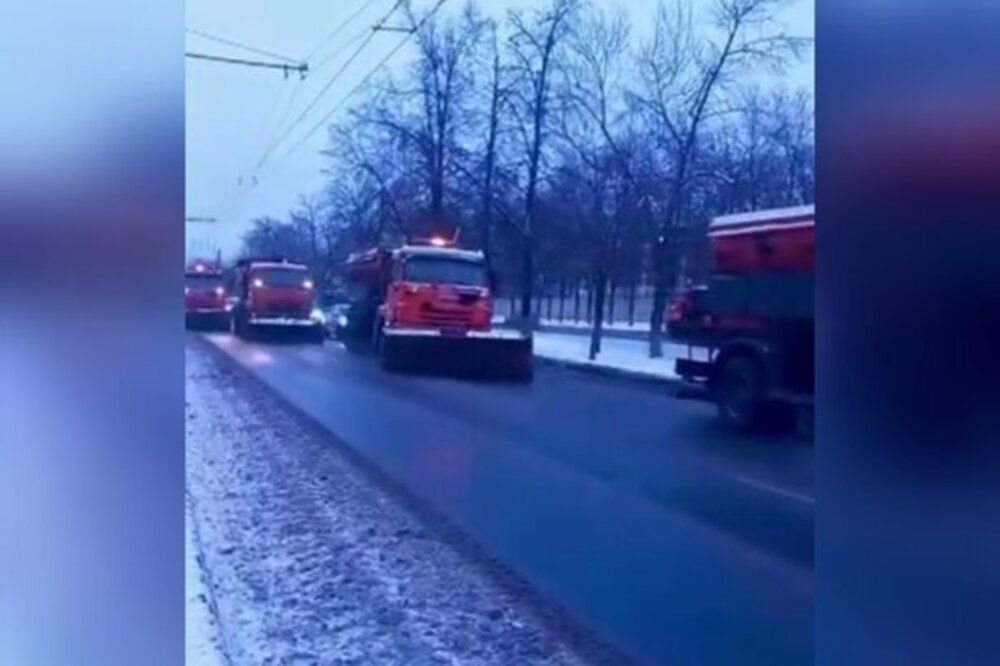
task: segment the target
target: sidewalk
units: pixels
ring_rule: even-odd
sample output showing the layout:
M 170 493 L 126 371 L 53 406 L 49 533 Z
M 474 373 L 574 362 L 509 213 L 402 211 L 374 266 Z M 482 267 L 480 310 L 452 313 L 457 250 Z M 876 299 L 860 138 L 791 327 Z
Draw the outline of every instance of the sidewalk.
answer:
M 534 336 L 534 355 L 541 360 L 615 375 L 628 376 L 635 378 L 670 381 L 678 379 L 674 371 L 675 359 L 688 357 L 688 347 L 666 341 L 663 344 L 663 357 L 651 360 L 648 356 L 648 342 L 643 340 L 606 337 L 602 339 L 601 352 L 593 362 L 588 359 L 590 340 L 589 335 L 535 331 Z M 693 348 L 691 358 L 707 360 L 706 350 L 702 348 Z
M 650 326 L 648 321 L 637 321 L 632 324 L 621 321 L 603 322 L 602 329 L 609 331 L 635 332 L 648 333 Z M 553 319 L 541 318 L 539 321 L 540 325 L 544 327 L 580 329 L 589 333 L 592 327 L 592 323 L 588 321 L 576 321 L 569 319 Z

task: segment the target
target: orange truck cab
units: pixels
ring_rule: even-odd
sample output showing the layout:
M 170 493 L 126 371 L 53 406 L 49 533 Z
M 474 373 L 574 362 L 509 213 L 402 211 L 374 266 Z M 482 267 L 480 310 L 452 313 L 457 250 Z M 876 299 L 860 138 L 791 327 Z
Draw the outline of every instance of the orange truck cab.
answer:
M 185 318 L 187 326 L 198 325 L 207 325 L 215 328 L 228 329 L 230 325 L 230 317 L 227 305 L 227 293 L 224 276 L 220 267 L 216 264 L 205 261 L 193 261 L 185 269 Z
M 281 259 L 245 260 L 238 263 L 236 268 L 235 291 L 236 299 L 233 308 L 233 327 L 238 336 L 248 338 L 263 330 L 280 331 L 298 331 L 305 334 L 311 341 L 322 342 L 325 337 L 325 324 L 323 315 L 316 305 L 316 288 L 308 269 L 305 265 Z
M 458 358 L 464 367 L 485 366 L 491 371 L 526 381 L 532 377 L 532 337 L 519 331 L 494 327 L 492 323 L 493 307 L 493 281 L 482 252 L 454 247 L 442 241 L 433 240 L 426 243 L 409 243 L 393 249 L 375 248 L 351 255 L 342 269 L 351 294 L 351 304 L 342 326 L 344 338 L 369 340 L 386 368 L 392 368 L 419 361 L 436 364 Z

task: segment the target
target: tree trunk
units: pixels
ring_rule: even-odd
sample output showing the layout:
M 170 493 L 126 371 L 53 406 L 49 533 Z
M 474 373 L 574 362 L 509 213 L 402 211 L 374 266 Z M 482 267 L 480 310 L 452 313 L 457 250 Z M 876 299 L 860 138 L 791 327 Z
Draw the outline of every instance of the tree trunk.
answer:
M 530 323 L 532 311 L 532 300 L 534 292 L 534 268 L 533 243 L 531 237 L 529 236 L 524 239 L 524 244 L 522 257 L 521 278 L 521 306 L 520 317 L 522 320 L 522 325 L 527 328 L 531 327 Z
M 586 314 L 586 321 L 591 322 L 593 321 L 594 284 L 592 277 L 587 284 Z
M 589 352 L 589 359 L 593 362 L 601 350 L 602 333 L 603 319 L 603 313 L 605 306 L 605 297 L 607 290 L 607 275 L 603 270 L 599 270 L 594 277 L 595 304 Z
M 552 320 L 553 308 L 553 301 L 552 286 L 548 280 L 546 280 L 545 296 L 546 300 L 546 317 L 548 320 Z
M 580 296 L 580 285 L 579 280 L 574 280 L 573 285 L 574 318 L 574 322 L 579 322 L 580 316 L 580 307 L 581 303 Z
M 494 32 L 494 53 L 491 92 L 490 112 L 484 169 L 483 201 L 482 243 L 482 249 L 488 266 L 492 264 L 492 216 L 493 194 L 493 178 L 500 99 L 500 64 L 499 53 L 496 49 L 496 36 Z
M 558 314 L 560 323 L 564 320 L 565 308 L 565 299 L 566 287 L 565 278 L 561 276 L 559 280 L 559 305 Z
M 666 237 L 664 233 L 658 240 L 654 253 L 654 289 L 652 309 L 650 317 L 649 350 L 649 358 L 662 358 L 662 326 L 666 303 L 668 278 L 667 273 L 667 256 Z
M 650 322 L 649 349 L 650 358 L 662 358 L 662 328 L 672 274 L 672 259 L 670 255 L 670 242 L 674 239 L 679 227 L 678 223 L 685 205 L 684 201 L 687 166 L 694 135 L 688 138 L 688 148 L 681 156 L 673 185 L 666 215 L 660 227 L 659 235 L 654 251 L 654 296 Z
M 637 281 L 633 280 L 630 284 L 628 290 L 628 303 L 627 307 L 628 315 L 628 323 L 630 327 L 635 325 L 635 307 L 636 301 Z
M 607 321 L 612 325 L 615 319 L 616 283 L 612 279 L 609 283 L 609 295 Z

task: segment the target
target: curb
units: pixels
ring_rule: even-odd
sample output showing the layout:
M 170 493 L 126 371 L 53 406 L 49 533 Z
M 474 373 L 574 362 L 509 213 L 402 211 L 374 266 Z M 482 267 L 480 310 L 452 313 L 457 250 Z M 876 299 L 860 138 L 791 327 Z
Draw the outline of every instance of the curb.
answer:
M 581 361 L 574 361 L 543 356 L 535 354 L 533 359 L 543 365 L 553 366 L 576 371 L 587 374 L 626 381 L 645 385 L 679 389 L 684 387 L 685 383 L 681 378 L 659 376 L 646 373 L 599 365 Z
M 556 333 L 567 335 L 572 335 L 589 336 L 592 330 L 590 326 L 584 327 L 555 324 L 551 323 L 547 324 L 539 323 L 534 329 L 535 331 Z M 602 337 L 619 339 L 640 340 L 644 340 L 648 339 L 649 334 L 648 330 L 625 330 L 610 328 L 604 328 L 602 331 Z M 495 326 L 507 328 L 516 326 L 513 322 L 505 320 L 498 322 L 493 322 Z

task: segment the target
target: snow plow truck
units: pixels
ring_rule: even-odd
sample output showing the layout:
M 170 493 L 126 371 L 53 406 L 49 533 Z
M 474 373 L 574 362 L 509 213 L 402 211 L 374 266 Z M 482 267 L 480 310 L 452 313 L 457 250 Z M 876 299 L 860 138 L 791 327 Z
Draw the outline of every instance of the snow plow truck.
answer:
M 235 268 L 234 289 L 236 299 L 232 313 L 233 332 L 240 337 L 250 339 L 264 332 L 294 334 L 300 334 L 311 342 L 322 343 L 326 337 L 324 317 L 316 305 L 316 293 L 315 286 L 306 266 L 280 257 L 239 260 Z
M 424 241 L 412 241 L 394 248 L 375 247 L 351 254 L 342 267 L 342 277 L 347 286 L 350 304 L 338 325 L 338 334 L 348 345 L 360 343 L 370 345 L 386 370 L 393 371 L 418 367 L 431 370 L 449 369 L 528 382 L 533 378 L 532 339 L 529 333 L 493 327 L 493 290 L 495 283 L 482 252 L 458 248 L 440 237 Z

